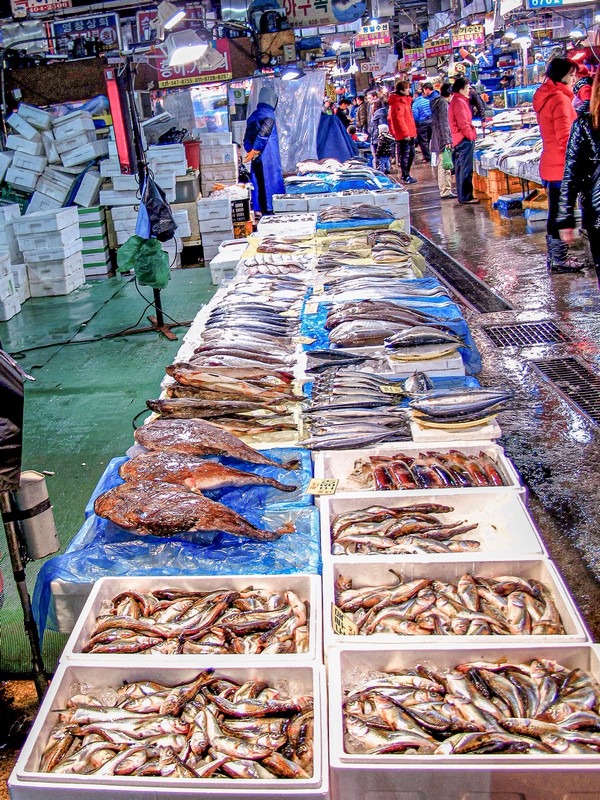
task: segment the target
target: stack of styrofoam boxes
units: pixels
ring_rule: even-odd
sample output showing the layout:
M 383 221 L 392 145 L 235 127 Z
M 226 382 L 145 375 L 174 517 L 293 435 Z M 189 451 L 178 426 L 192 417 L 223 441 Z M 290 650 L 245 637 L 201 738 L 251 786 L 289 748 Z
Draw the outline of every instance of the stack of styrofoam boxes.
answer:
M 210 262 L 211 283 L 214 285 L 219 285 L 225 280 L 231 279 L 234 275 L 238 264 L 248 246 L 247 238 L 246 239 L 234 240 L 221 247 L 219 251 Z
M 29 193 L 34 191 L 42 173 L 46 167 L 48 162 L 42 141 L 41 131 L 49 130 L 52 125 L 52 116 L 36 108 L 21 104 L 18 110 L 9 116 L 7 122 L 15 133 L 8 136 L 6 144 L 7 148 L 13 151 L 10 166 L 6 169 L 4 178 L 8 184 L 19 190 Z
M 55 119 L 53 130 L 56 149 L 61 158 L 64 167 L 75 167 L 108 155 L 108 142 L 104 139 L 98 139 L 93 118 L 89 111 L 79 110 Z
M 112 222 L 115 231 L 117 246 L 121 246 L 127 242 L 129 238 L 135 234 L 138 212 L 138 207 L 131 205 L 114 206 L 111 210 Z
M 151 145 L 148 149 L 147 154 L 148 164 L 154 175 L 155 181 L 163 190 L 169 202 L 176 202 L 176 178 L 186 175 L 188 167 L 184 144 L 171 144 L 169 145 Z
M 112 184 L 112 188 L 101 189 L 99 193 L 99 199 L 100 205 L 113 207 L 122 206 L 132 206 L 140 201 L 138 175 L 121 175 L 119 166 L 119 173 L 111 176 Z
M 19 204 L 12 204 L 0 207 L 0 259 L 7 255 L 19 300 L 22 305 L 30 296 L 26 267 L 23 262 L 23 258 L 14 229 L 13 221 L 21 215 Z
M 13 223 L 18 242 L 23 254 L 27 268 L 31 297 L 37 297 L 69 294 L 85 282 L 82 252 L 83 243 L 80 237 L 78 211 L 75 206 L 52 211 L 38 212 L 15 219 Z
M 403 221 L 404 225 L 404 230 L 410 234 L 410 218 L 409 193 L 405 190 L 399 189 L 397 190 L 381 190 L 373 191 L 372 194 L 375 200 L 375 205 L 391 212 L 399 220 Z
M 273 195 L 272 201 L 274 213 L 283 213 L 306 212 L 309 210 L 308 203 L 308 198 L 304 195 L 284 195 Z
M 3 322 L 10 319 L 21 310 L 21 303 L 13 274 L 11 270 L 10 256 L 6 253 L 0 256 L 0 321 Z
M 78 208 L 80 233 L 83 245 L 82 253 L 84 270 L 86 277 L 103 276 L 107 274 L 111 268 L 104 209 L 99 206 L 89 208 Z
M 204 260 L 206 264 L 212 261 L 224 240 L 233 239 L 233 227 L 231 207 L 231 202 L 229 198 L 208 198 L 199 198 L 197 203 L 199 231 L 201 235 Z
M 213 134 L 205 134 L 201 135 L 200 156 L 201 190 L 204 196 L 208 196 L 216 183 L 227 185 L 238 183 L 238 148 L 236 144 L 232 144 L 231 133 L 215 133 Z

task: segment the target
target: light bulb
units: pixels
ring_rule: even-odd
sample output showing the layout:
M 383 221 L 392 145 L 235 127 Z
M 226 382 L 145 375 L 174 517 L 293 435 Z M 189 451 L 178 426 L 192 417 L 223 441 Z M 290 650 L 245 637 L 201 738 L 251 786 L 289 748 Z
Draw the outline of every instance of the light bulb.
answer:
M 581 28 L 577 27 L 575 27 L 570 31 L 569 36 L 573 39 L 581 39 L 585 38 L 586 34 Z

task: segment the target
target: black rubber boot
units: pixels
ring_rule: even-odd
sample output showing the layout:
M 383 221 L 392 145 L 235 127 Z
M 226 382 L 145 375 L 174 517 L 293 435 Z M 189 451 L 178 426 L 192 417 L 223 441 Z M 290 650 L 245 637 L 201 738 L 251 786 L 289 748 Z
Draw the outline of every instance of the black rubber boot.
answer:
M 554 273 L 577 273 L 582 271 L 584 267 L 571 260 L 568 256 L 568 245 L 560 240 L 551 238 L 551 260 L 550 271 Z

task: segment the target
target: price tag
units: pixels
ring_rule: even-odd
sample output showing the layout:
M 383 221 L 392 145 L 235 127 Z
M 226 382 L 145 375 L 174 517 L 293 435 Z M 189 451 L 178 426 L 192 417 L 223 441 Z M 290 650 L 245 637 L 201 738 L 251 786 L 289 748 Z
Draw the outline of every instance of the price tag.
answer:
M 405 394 L 403 387 L 401 383 L 391 384 L 380 385 L 379 388 L 382 393 L 389 394 L 401 394 L 401 395 Z
M 335 635 L 354 636 L 358 635 L 359 631 L 358 627 L 350 617 L 343 612 L 333 603 L 331 607 L 332 619 L 332 625 Z
M 298 344 L 310 344 L 314 343 L 315 339 L 311 337 L 305 336 L 296 336 L 298 337 L 294 337 L 293 341 Z
M 320 495 L 333 495 L 336 491 L 339 481 L 338 479 L 324 479 L 312 478 L 310 481 L 306 490 L 307 494 Z
M 313 289 L 313 294 L 316 295 L 322 295 L 324 292 L 324 285 L 322 284 L 316 284 Z
M 317 313 L 319 308 L 319 303 L 315 302 L 310 302 L 305 304 L 304 313 L 307 315 L 313 315 Z

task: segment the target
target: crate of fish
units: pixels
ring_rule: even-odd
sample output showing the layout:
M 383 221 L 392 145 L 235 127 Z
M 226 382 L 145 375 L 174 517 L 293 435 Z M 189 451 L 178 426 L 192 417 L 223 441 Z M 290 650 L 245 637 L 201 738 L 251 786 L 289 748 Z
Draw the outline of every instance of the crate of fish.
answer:
M 596 644 L 571 645 L 477 646 L 420 647 L 334 648 L 329 653 L 329 712 L 331 797 L 365 800 L 376 797 L 405 797 L 435 800 L 589 800 L 600 797 L 599 707 L 600 649 Z
M 71 660 L 99 661 L 117 658 L 129 664 L 132 656 L 151 656 L 153 664 L 160 658 L 183 664 L 199 656 L 210 656 L 217 663 L 241 656 L 247 661 L 284 658 L 292 662 L 321 659 L 322 632 L 321 625 L 321 581 L 319 576 L 306 574 L 285 575 L 189 576 L 115 577 L 103 578 L 96 582 L 61 657 Z
M 459 646 L 468 642 L 473 645 L 493 637 L 506 637 L 511 643 L 542 642 L 582 642 L 589 639 L 589 635 L 559 574 L 551 560 L 523 557 L 518 560 L 491 560 L 475 556 L 468 560 L 433 563 L 426 557 L 419 561 L 388 560 L 336 559 L 326 564 L 323 575 L 324 628 L 325 650 L 335 645 L 344 647 L 396 642 L 401 648 L 430 644 L 442 637 L 450 637 Z
M 338 479 L 338 491 L 409 492 L 420 489 L 438 490 L 445 489 L 460 489 L 466 492 L 476 492 L 482 489 L 493 490 L 522 489 L 518 474 L 500 446 L 490 442 L 457 441 L 451 445 L 447 442 L 428 443 L 425 451 L 423 446 L 410 443 L 385 444 L 372 448 L 317 453 L 314 459 L 314 474 L 317 479 Z
M 526 556 L 547 557 L 547 552 L 523 501 L 523 495 L 510 489 L 503 492 L 482 489 L 471 493 L 449 490 L 438 494 L 429 490 L 413 491 L 410 498 L 397 493 L 391 494 L 344 493 L 321 497 L 319 507 L 321 530 L 321 547 L 324 563 L 334 558 L 348 557 L 352 559 L 392 558 L 417 559 L 427 556 L 431 560 L 458 561 L 469 555 L 505 559 Z
M 128 791 L 129 796 L 191 800 L 236 800 L 241 796 L 263 800 L 287 796 L 300 800 L 327 797 L 328 779 L 323 667 L 312 665 L 231 666 L 215 669 L 199 659 L 193 667 L 113 666 L 62 663 L 58 668 L 10 779 L 12 799 L 59 797 L 56 787 L 80 800 L 95 800 Z

